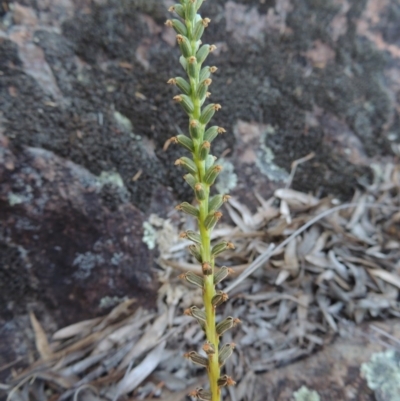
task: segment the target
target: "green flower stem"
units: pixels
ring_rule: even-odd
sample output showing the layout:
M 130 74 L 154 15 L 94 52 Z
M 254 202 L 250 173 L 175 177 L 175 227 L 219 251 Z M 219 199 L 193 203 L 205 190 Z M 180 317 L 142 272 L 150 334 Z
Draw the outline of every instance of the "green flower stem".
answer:
M 190 231 L 183 233 L 182 238 L 189 238 L 196 244 L 189 246 L 189 251 L 202 265 L 203 277 L 185 273 L 182 277 L 190 283 L 202 288 L 203 292 L 204 311 L 195 305 L 184 312 L 195 318 L 205 333 L 207 342 L 203 345 L 207 358 L 192 351 L 184 355 L 194 362 L 207 368 L 210 390 L 198 389 L 191 394 L 201 400 L 221 401 L 221 386 L 236 384 L 231 378 L 225 375 L 221 377 L 221 367 L 234 350 L 234 344 L 226 344 L 219 350 L 219 337 L 239 321 L 229 317 L 216 325 L 216 307 L 227 300 L 227 295 L 215 289 L 215 256 L 227 249 L 234 249 L 233 244 L 225 241 L 211 248 L 211 231 L 222 215 L 217 209 L 227 200 L 228 196 L 217 195 L 210 203 L 210 189 L 222 167 L 214 164 L 215 158 L 209 154 L 211 141 L 220 133 L 226 132 L 223 128 L 214 126 L 207 131 L 207 141 L 204 141 L 206 127 L 215 112 L 222 107 L 218 104 L 210 104 L 202 108 L 204 102 L 209 95 L 207 90 L 212 81 L 208 76 L 216 71 L 217 67 L 203 67 L 204 62 L 210 52 L 214 50 L 215 46 L 201 45 L 200 37 L 210 21 L 207 17 L 203 20 L 197 12 L 204 0 L 179 0 L 181 4 L 177 4 L 169 9 L 175 12 L 181 19 L 168 20 L 166 24 L 176 30 L 178 43 L 182 52 L 181 63 L 189 77 L 188 81 L 181 77 L 171 78 L 168 83 L 177 85 L 184 93 L 174 97 L 188 115 L 190 136 L 180 135 L 170 139 L 191 152 L 193 160 L 183 156 L 174 163 L 183 167 L 189 172 L 184 178 L 192 187 L 198 202 L 198 207 L 184 202 L 176 208 L 197 218 L 200 235 Z M 219 282 L 229 274 L 229 269 L 225 268 L 217 281 Z
M 220 369 L 218 361 L 218 354 L 219 338 L 215 329 L 216 325 L 215 310 L 212 304 L 212 299 L 215 295 L 214 274 L 214 261 L 211 257 L 211 230 L 207 230 L 204 224 L 204 221 L 208 214 L 208 208 L 210 189 L 209 185 L 205 185 L 206 191 L 206 196 L 204 200 L 200 202 L 200 216 L 198 219 L 198 223 L 201 239 L 202 261 L 210 261 L 213 273 L 204 277 L 204 283 L 203 300 L 205 308 L 206 318 L 206 333 L 207 341 L 214 345 L 215 353 L 209 357 L 208 377 L 209 379 L 212 401 L 220 401 L 220 390 L 217 384 L 220 374 Z M 204 181 L 205 169 L 205 162 L 200 160 L 195 156 L 199 146 L 195 146 L 195 152 L 193 156 L 198 169 L 198 178 L 201 183 Z M 199 104 L 199 99 L 193 99 L 195 106 L 195 111 L 191 117 L 197 119 L 200 115 L 200 105 L 196 114 L 196 100 Z M 204 129 L 200 137 L 199 144 L 203 143 Z M 199 82 L 198 72 L 195 82 Z
M 212 304 L 212 300 L 215 295 L 214 274 L 214 263 L 212 259 L 211 263 L 213 274 L 204 277 L 204 290 L 203 299 L 205 307 L 206 319 L 206 335 L 208 342 L 214 345 L 215 353 L 209 357 L 209 362 L 208 375 L 210 384 L 210 388 L 212 396 L 212 401 L 220 401 L 220 390 L 217 384 L 217 382 L 220 376 L 220 369 L 218 361 L 218 356 L 219 338 L 215 329 L 216 325 L 215 310 Z M 200 214 L 199 223 L 203 254 L 202 253 L 203 260 L 211 260 L 211 250 L 210 231 L 204 227 L 204 220 L 207 214 L 208 205 L 209 191 L 207 191 L 206 198 L 202 203 L 200 207 Z

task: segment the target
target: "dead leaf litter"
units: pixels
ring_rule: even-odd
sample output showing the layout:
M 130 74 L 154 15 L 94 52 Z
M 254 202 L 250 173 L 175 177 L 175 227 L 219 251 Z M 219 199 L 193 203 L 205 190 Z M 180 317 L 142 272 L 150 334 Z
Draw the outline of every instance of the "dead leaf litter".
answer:
M 243 324 L 224 335 L 224 341 L 238 344 L 232 357 L 227 363 L 226 370 L 239 384 L 226 395 L 237 401 L 252 399 L 247 390 L 257 378 L 257 373 L 267 371 L 310 354 L 339 335 L 342 323 L 351 321 L 358 323 L 368 319 L 383 319 L 400 316 L 400 166 L 389 164 L 371 185 L 356 191 L 350 204 L 344 205 L 329 197 L 322 199 L 287 188 L 278 189 L 272 198 L 267 200 L 255 193 L 259 206 L 255 214 L 233 197 L 227 205 L 226 211 L 234 225 L 220 224 L 213 234 L 213 240 L 224 239 L 235 243 L 236 251 L 224 253 L 218 260 L 218 266 L 226 265 L 234 270 L 232 277 L 219 285 L 229 292 L 229 300 L 219 311 L 221 316 L 239 316 Z M 150 311 L 134 307 L 134 300 L 124 301 L 104 317 L 84 321 L 59 330 L 49 339 L 35 316 L 31 313 L 31 322 L 36 338 L 38 360 L 22 371 L 14 372 L 9 382 L 0 388 L 7 393 L 9 401 L 54 400 L 115 401 L 121 399 L 142 400 L 146 399 L 183 400 L 188 391 L 205 383 L 204 371 L 181 356 L 190 350 L 200 351 L 205 337 L 195 322 L 182 313 L 193 304 L 201 307 L 201 289 L 190 288 L 176 276 L 189 270 L 200 273 L 199 267 L 186 250 L 188 242 L 179 238 L 179 229 L 195 229 L 195 222 L 189 218 L 179 228 L 169 220 L 153 216 L 157 246 L 160 253 L 158 275 L 160 286 L 156 311 Z

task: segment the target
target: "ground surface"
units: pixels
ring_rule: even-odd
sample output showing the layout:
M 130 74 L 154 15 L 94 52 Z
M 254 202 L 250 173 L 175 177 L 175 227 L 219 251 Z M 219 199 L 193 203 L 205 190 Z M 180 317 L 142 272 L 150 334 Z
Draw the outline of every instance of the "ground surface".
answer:
M 138 296 L 151 298 L 155 290 L 149 270 L 153 255 L 142 242 L 142 224 L 151 211 L 164 215 L 176 199 L 187 199 L 190 195 L 173 163 L 181 151 L 171 146 L 166 153 L 162 149 L 165 141 L 186 125 L 184 114 L 170 101 L 175 91 L 165 84 L 167 79 L 180 73 L 174 36 L 163 24 L 170 2 L 156 0 L 22 0 L 18 2 L 1 2 L 0 57 L 0 320 L 2 327 L 1 364 L 26 351 L 26 341 L 33 337 L 27 328 L 27 309 L 37 310 L 40 319 L 50 328 L 101 313 L 101 302 L 106 297 Z M 287 179 L 292 161 L 315 151 L 315 158 L 299 167 L 293 187 L 319 195 L 330 194 L 348 199 L 358 184 L 370 179 L 372 167 L 392 158 L 400 149 L 400 30 L 396 22 L 400 17 L 400 4 L 394 0 L 277 0 L 225 1 L 205 1 L 203 14 L 213 19 L 205 37 L 208 42 L 217 44 L 219 50 L 209 61 L 219 67 L 212 89 L 213 99 L 224 106 L 215 121 L 228 130 L 216 143 L 214 154 L 225 152 L 226 171 L 233 170 L 220 188 L 228 187 L 250 205 L 254 205 L 254 191 L 267 195 Z

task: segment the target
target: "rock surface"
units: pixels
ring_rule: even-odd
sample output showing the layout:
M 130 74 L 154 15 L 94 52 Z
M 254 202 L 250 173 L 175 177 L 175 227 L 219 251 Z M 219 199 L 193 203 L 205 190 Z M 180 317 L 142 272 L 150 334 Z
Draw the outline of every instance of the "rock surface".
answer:
M 25 330 L 27 305 L 43 311 L 41 319 L 49 326 L 64 324 L 99 313 L 99 301 L 105 296 L 122 297 L 140 291 L 151 294 L 151 255 L 141 240 L 142 221 L 149 212 L 163 213 L 170 208 L 173 199 L 188 199 L 191 195 L 189 188 L 182 184 L 182 172 L 171 166 L 182 150 L 171 147 L 163 152 L 164 141 L 186 127 L 186 117 L 171 101 L 174 90 L 165 84 L 169 77 L 181 74 L 174 34 L 163 25 L 170 0 L 21 0 L 17 2 L 2 1 L 0 13 L 0 227 L 0 320 L 7 323 L 2 334 L 4 350 L 17 349 Z M 372 166 L 393 157 L 393 151 L 400 153 L 400 32 L 397 22 L 400 16 L 400 5 L 391 0 L 215 0 L 204 3 L 203 14 L 213 20 L 204 38 L 219 47 L 209 62 L 220 67 L 213 81 L 213 99 L 224 106 L 215 121 L 229 132 L 216 141 L 215 155 L 224 153 L 225 177 L 218 188 L 231 190 L 253 205 L 256 190 L 265 196 L 288 179 L 292 162 L 314 151 L 315 157 L 298 168 L 293 187 L 300 190 L 349 198 L 360 181 L 370 178 Z M 6 360 L 14 356 L 0 349 Z
M 378 396 L 368 385 L 361 368 L 362 364 L 368 363 L 374 354 L 396 348 L 396 344 L 390 344 L 390 337 L 395 340 L 400 334 L 400 321 L 395 319 L 375 325 L 364 324 L 359 328 L 346 329 L 346 334 L 330 345 L 326 346 L 324 350 L 304 360 L 265 374 L 262 378 L 257 379 L 263 395 L 263 400 L 270 401 L 292 401 L 294 393 L 303 386 L 311 391 L 317 391 L 320 401 L 373 401 L 377 400 L 388 401 L 395 401 L 389 396 Z M 376 393 L 379 393 L 381 385 L 386 384 L 385 380 L 390 383 L 390 366 L 382 363 L 381 370 L 376 372 L 376 381 L 381 383 L 375 387 Z M 383 333 L 378 333 L 373 327 L 380 329 Z M 395 388 L 397 383 L 392 383 L 391 387 Z M 381 335 L 387 333 L 388 337 Z
M 18 354 L 26 353 L 26 339 L 29 344 L 29 320 L 26 315 L 27 310 L 35 310 L 45 322 L 46 328 L 53 328 L 103 313 L 105 308 L 114 307 L 114 302 L 127 296 L 137 298 L 138 302 L 151 307 L 156 287 L 150 268 L 152 264 L 148 247 L 142 241 L 144 216 L 139 210 L 127 201 L 127 191 L 118 176 L 95 176 L 73 162 L 67 161 L 44 149 L 27 147 L 14 155 L 5 136 L 0 136 L 0 224 L 0 335 L 2 339 L 0 346 L 0 366 L 14 357 L 14 350 Z M 111 207 L 117 202 L 122 203 L 117 207 Z

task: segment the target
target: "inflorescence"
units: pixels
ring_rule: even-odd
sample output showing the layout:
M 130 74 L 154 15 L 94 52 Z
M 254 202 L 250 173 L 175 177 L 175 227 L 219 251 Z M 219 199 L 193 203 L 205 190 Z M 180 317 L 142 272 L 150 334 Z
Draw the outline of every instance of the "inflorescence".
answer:
M 232 354 L 236 344 L 230 343 L 220 346 L 220 337 L 225 332 L 241 322 L 237 319 L 230 316 L 216 323 L 216 308 L 228 300 L 228 295 L 216 289 L 216 285 L 226 278 L 233 271 L 226 267 L 216 268 L 214 259 L 225 250 L 235 249 L 231 242 L 223 241 L 211 247 L 211 232 L 223 214 L 218 210 L 229 199 L 228 195 L 216 194 L 210 198 L 210 189 L 223 167 L 215 163 L 217 158 L 210 153 L 212 141 L 220 134 L 225 133 L 225 129 L 218 126 L 207 127 L 215 113 L 221 109 L 221 105 L 214 103 L 204 104 L 211 94 L 208 89 L 212 83 L 211 76 L 217 71 L 217 67 L 204 65 L 209 54 L 216 50 L 215 45 L 202 44 L 201 37 L 211 21 L 207 18 L 202 18 L 198 12 L 204 0 L 180 0 L 180 4 L 170 7 L 169 11 L 175 13 L 178 18 L 167 20 L 166 25 L 173 28 L 177 34 L 177 40 L 181 53 L 180 62 L 187 75 L 187 79 L 180 77 L 171 78 L 167 83 L 178 87 L 181 93 L 173 98 L 189 116 L 188 135 L 178 135 L 170 139 L 170 143 L 177 143 L 191 153 L 191 158 L 184 156 L 175 161 L 175 165 L 182 167 L 188 172 L 183 178 L 193 189 L 196 200 L 196 205 L 184 201 L 175 208 L 197 218 L 199 232 L 187 231 L 181 234 L 181 238 L 188 239 L 194 243 L 189 247 L 189 251 L 200 264 L 203 272 L 202 276 L 189 272 L 179 277 L 203 290 L 204 309 L 193 306 L 185 311 L 185 314 L 194 318 L 205 333 L 206 341 L 203 346 L 204 356 L 192 350 L 184 355 L 194 363 L 207 368 L 210 386 L 209 390 L 200 388 L 189 394 L 201 400 L 221 401 L 221 387 L 235 384 L 232 378 L 226 375 L 221 375 L 221 368 Z

